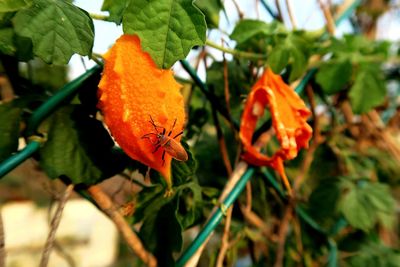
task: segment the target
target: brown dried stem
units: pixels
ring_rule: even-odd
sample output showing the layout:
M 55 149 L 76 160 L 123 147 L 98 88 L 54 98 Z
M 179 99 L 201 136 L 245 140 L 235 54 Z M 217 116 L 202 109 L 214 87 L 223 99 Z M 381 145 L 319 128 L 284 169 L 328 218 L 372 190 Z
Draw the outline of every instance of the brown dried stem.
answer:
M 320 8 L 324 15 L 326 21 L 327 31 L 332 35 L 336 34 L 335 33 L 335 23 L 329 7 L 328 5 L 323 3 L 322 0 L 318 0 L 318 1 Z
M 284 215 L 280 224 L 280 227 L 278 235 L 278 246 L 276 254 L 276 260 L 274 266 L 275 267 L 280 267 L 283 265 L 283 261 L 285 249 L 285 244 L 287 235 L 289 228 L 289 224 L 290 222 L 293 217 L 293 203 L 289 203 L 289 204 L 286 208 Z
M 88 192 L 94 200 L 106 215 L 110 217 L 117 227 L 121 233 L 125 240 L 129 246 L 140 259 L 146 264 L 151 267 L 157 266 L 157 262 L 155 257 L 151 253 L 146 250 L 141 241 L 139 237 L 134 233 L 129 225 L 118 211 L 109 196 L 104 193 L 98 185 L 94 185 L 88 188 Z
M 66 203 L 74 189 L 74 184 L 69 184 L 71 185 L 68 185 L 62 197 L 59 202 L 57 209 L 51 221 L 50 230 L 49 234 L 46 241 L 39 266 L 41 267 L 45 267 L 48 265 L 49 259 L 52 249 L 54 246 L 55 239 L 55 235 L 61 220 L 62 213 L 64 209 Z
M 244 15 L 245 14 L 241 11 L 240 7 L 236 1 L 237 0 L 232 0 L 233 3 L 238 13 L 239 18 L 240 20 L 243 19 Z
M 291 0 L 286 0 L 287 11 L 288 11 L 289 16 L 292 26 L 293 29 L 296 29 L 297 27 L 297 25 L 293 10 L 291 3 Z
M 279 2 L 279 0 L 275 0 L 275 4 L 277 9 L 277 19 L 282 22 L 283 22 L 283 20 L 281 8 Z
M 0 267 L 4 267 L 5 265 L 5 258 L 6 256 L 5 249 L 4 233 L 4 229 L 2 217 L 0 212 Z
M 319 118 L 316 112 L 316 104 L 312 87 L 309 84 L 306 88 L 306 93 L 310 103 L 310 106 L 313 117 L 313 141 L 307 151 L 299 172 L 299 175 L 295 178 L 294 183 L 294 192 L 297 191 L 304 180 L 304 178 L 308 171 L 314 158 L 314 154 L 319 145 L 324 141 L 322 135 L 321 137 L 321 132 L 319 124 Z

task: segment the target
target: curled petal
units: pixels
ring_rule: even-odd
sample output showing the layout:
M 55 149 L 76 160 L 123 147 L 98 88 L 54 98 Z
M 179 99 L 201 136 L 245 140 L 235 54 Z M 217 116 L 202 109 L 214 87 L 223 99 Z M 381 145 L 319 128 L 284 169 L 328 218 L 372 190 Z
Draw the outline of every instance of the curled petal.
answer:
M 301 148 L 307 148 L 310 139 L 312 135 L 312 128 L 308 125 L 306 121 L 310 114 L 310 112 L 307 108 L 302 100 L 294 91 L 291 87 L 284 83 L 281 77 L 275 74 L 268 68 L 265 71 L 262 76 L 252 88 L 247 100 L 242 117 L 240 129 L 240 137 L 244 146 L 244 153 L 241 157 L 249 163 L 258 166 L 269 166 L 274 168 L 284 175 L 283 168 L 283 160 L 289 160 L 295 158 Z M 272 118 L 272 124 L 278 140 L 280 144 L 280 148 L 275 154 L 270 157 L 259 152 L 252 144 L 252 137 L 255 130 L 258 119 L 262 117 L 267 106 L 269 108 Z

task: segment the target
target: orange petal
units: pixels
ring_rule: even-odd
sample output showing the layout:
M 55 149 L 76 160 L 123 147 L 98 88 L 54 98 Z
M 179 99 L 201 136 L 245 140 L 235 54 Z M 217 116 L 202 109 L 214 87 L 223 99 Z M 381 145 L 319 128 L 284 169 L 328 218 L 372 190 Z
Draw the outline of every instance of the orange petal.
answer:
M 148 53 L 142 52 L 139 37 L 131 35 L 122 35 L 105 55 L 105 65 L 98 93 L 99 102 L 98 106 L 103 112 L 105 122 L 116 141 L 129 156 L 158 171 L 163 175 L 169 187 L 171 186 L 171 156 L 166 152 L 164 166 L 161 158 L 164 151 L 162 147 L 153 153 L 155 147 L 150 140 L 141 138 L 147 133 L 157 133 L 150 121 L 150 115 L 157 125 L 165 128 L 168 134 L 176 118 L 176 124 L 170 137 L 182 132 L 185 120 L 184 103 L 180 90 L 181 86 L 175 81 L 172 70 L 158 69 Z M 174 140 L 180 142 L 180 136 Z M 159 127 L 157 131 L 163 131 Z
M 310 113 L 301 98 L 296 94 L 292 88 L 285 84 L 280 76 L 275 74 L 269 68 L 265 70 L 262 76 L 253 87 L 248 97 L 242 117 L 240 129 L 240 135 L 245 151 L 243 155 L 243 159 L 251 164 L 258 166 L 270 166 L 282 173 L 282 161 L 288 159 L 292 159 L 297 156 L 299 149 L 308 147 L 308 143 L 312 135 L 312 128 L 308 125 L 306 121 Z M 280 144 L 280 148 L 273 156 L 269 157 L 259 152 L 251 143 L 252 138 L 258 119 L 261 118 L 266 107 L 270 109 L 272 120 L 272 124 L 278 140 Z

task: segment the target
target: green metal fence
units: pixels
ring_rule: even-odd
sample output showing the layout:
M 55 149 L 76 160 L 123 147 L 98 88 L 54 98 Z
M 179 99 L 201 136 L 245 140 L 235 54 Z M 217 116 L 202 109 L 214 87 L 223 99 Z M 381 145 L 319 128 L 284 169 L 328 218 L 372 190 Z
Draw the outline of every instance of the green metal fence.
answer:
M 76 79 L 67 84 L 51 97 L 32 114 L 27 125 L 27 132 L 28 136 L 32 136 L 25 148 L 11 156 L 0 164 L 0 179 L 24 161 L 32 156 L 40 147 L 42 140 L 35 136 L 35 132 L 40 123 L 48 116 L 65 102 L 76 94 L 78 90 L 84 82 L 97 73 L 101 71 L 101 66 L 95 66 Z M 231 206 L 239 196 L 243 190 L 246 184 L 255 172 L 254 168 L 250 167 L 244 173 L 233 188 L 222 202 L 215 210 L 196 238 L 192 242 L 176 262 L 176 266 L 180 267 L 185 265 L 198 249 L 207 239 L 221 221 L 227 208 Z M 302 207 L 296 205 L 295 209 L 296 213 L 302 221 L 320 233 L 326 236 L 327 244 L 329 249 L 328 266 L 331 267 L 337 266 L 337 249 L 336 244 L 332 237 L 347 223 L 343 220 L 338 221 L 333 230 L 328 233 L 321 228 L 306 212 Z M 208 93 L 207 86 L 203 83 L 194 70 L 186 60 L 182 60 L 181 64 L 200 88 L 204 94 Z M 286 195 L 282 191 L 274 177 L 270 172 L 264 171 L 265 178 L 270 182 L 272 187 L 275 189 L 282 199 L 286 199 Z M 336 25 L 348 18 L 354 11 L 356 7 L 360 4 L 361 0 L 355 0 L 340 17 L 336 19 Z M 317 69 L 311 69 L 304 77 L 296 88 L 296 93 L 301 93 L 311 78 L 315 73 Z M 233 122 L 237 126 L 238 122 Z

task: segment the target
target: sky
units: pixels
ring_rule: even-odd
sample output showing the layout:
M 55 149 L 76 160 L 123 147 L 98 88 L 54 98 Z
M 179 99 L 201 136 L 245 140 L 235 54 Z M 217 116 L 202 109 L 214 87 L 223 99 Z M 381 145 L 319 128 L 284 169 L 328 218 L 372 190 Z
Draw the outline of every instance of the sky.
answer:
M 295 14 L 296 23 L 298 28 L 310 30 L 314 30 L 319 29 L 325 25 L 325 20 L 320 10 L 317 0 L 291 0 L 292 8 Z M 104 54 L 108 49 L 122 33 L 122 27 L 109 22 L 94 20 L 95 30 L 95 39 L 93 52 L 100 54 Z M 377 31 L 380 39 L 400 40 L 400 24 L 399 11 L 388 13 L 382 17 L 378 24 L 382 30 Z M 229 20 L 228 22 L 225 15 L 221 14 L 219 28 L 223 29 L 230 34 L 238 19 L 238 15 L 232 0 L 224 0 Z M 74 4 L 91 13 L 108 15 L 108 12 L 101 12 L 102 0 L 75 0 Z M 68 78 L 73 79 L 85 72 L 85 68 L 80 55 L 74 55 L 69 62 L 70 68 Z M 244 14 L 244 18 L 250 18 L 257 19 L 257 13 L 255 7 L 256 0 L 236 0 Z M 340 36 L 346 33 L 351 33 L 351 26 L 348 21 L 344 21 L 336 30 L 336 35 Z M 259 19 L 269 22 L 272 18 L 263 7 L 259 4 Z M 217 31 L 211 31 L 207 38 L 217 43 L 221 43 L 222 34 Z M 291 27 L 286 7 L 285 0 L 279 0 L 281 4 L 284 21 L 286 22 L 287 27 Z M 222 59 L 222 53 L 214 49 L 210 48 L 210 52 L 218 59 Z M 186 77 L 179 64 L 173 66 L 174 71 L 182 75 L 181 76 Z M 88 57 L 83 57 L 87 69 L 96 64 L 89 60 Z M 191 51 L 187 58 L 189 62 L 197 56 L 197 52 Z M 199 76 L 204 79 L 205 73 L 204 69 L 199 69 Z M 234 42 L 232 41 L 227 44 L 234 48 Z M 338 0 L 334 0 L 333 3 L 341 3 L 342 1 Z M 396 2 L 400 2 L 400 0 L 395 0 Z M 270 8 L 274 8 L 273 4 Z

